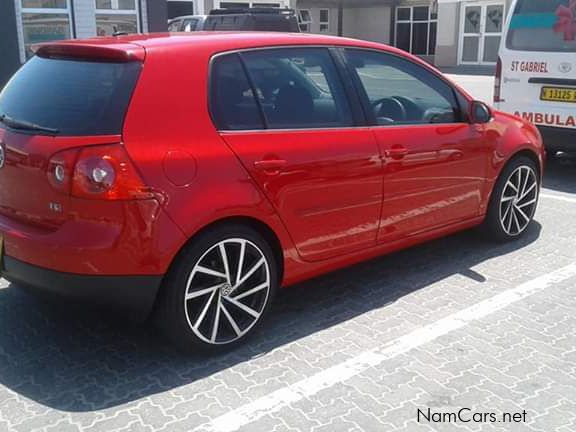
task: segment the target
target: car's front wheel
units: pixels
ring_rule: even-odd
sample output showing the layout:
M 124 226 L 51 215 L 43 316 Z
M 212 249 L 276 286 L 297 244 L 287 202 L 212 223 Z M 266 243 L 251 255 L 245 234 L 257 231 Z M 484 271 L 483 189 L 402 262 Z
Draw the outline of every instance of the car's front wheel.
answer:
M 272 250 L 260 234 L 251 228 L 240 225 L 229 225 L 207 231 L 199 235 L 178 257 L 165 283 L 157 318 L 158 323 L 171 340 L 186 351 L 193 351 L 199 349 L 220 349 L 233 347 L 245 339 L 256 330 L 266 314 L 278 285 L 277 267 Z
M 512 160 L 503 170 L 497 182 L 493 191 L 484 225 L 485 231 L 496 240 L 505 241 L 517 238 L 525 232 L 534 218 L 539 198 L 540 182 L 537 165 L 529 158 L 521 156 Z

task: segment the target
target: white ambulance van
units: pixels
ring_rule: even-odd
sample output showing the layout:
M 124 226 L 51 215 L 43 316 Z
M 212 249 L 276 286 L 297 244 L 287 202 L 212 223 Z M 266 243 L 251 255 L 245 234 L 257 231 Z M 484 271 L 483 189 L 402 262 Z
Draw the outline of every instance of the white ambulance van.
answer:
M 501 44 L 495 82 L 494 102 L 498 109 L 515 114 L 536 124 L 542 133 L 546 147 L 551 154 L 557 151 L 576 152 L 576 0 L 514 0 L 507 21 L 505 34 Z

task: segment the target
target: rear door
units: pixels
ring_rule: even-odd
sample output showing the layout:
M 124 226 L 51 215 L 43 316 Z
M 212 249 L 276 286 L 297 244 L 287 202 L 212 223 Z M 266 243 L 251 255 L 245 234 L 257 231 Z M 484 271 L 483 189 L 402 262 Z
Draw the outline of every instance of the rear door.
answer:
M 500 109 L 521 116 L 534 123 L 545 126 L 576 129 L 576 2 L 569 0 L 518 0 L 508 20 L 506 37 L 502 44 L 500 52 L 502 70 L 501 85 L 501 102 L 497 105 Z
M 335 63 L 328 48 L 282 48 L 252 51 L 216 57 L 212 70 L 212 113 L 223 138 L 238 156 L 251 175 L 275 207 L 291 235 L 302 258 L 311 261 L 325 259 L 375 245 L 382 199 L 382 159 L 374 136 L 368 128 L 356 127 L 355 117 Z

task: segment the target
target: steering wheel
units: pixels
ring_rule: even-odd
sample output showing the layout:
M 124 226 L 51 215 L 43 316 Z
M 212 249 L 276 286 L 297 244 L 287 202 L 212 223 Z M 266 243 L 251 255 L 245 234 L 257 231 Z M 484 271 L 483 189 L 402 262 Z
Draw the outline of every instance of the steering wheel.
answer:
M 377 118 L 378 117 L 383 117 L 388 118 L 394 121 L 407 121 L 407 111 L 403 104 L 398 100 L 392 97 L 387 97 L 385 98 L 377 99 L 371 103 Z
M 424 114 L 424 113 L 420 106 L 411 98 L 403 96 L 393 96 L 392 98 L 400 102 L 403 106 L 405 108 L 407 117 L 406 120 L 421 120 Z

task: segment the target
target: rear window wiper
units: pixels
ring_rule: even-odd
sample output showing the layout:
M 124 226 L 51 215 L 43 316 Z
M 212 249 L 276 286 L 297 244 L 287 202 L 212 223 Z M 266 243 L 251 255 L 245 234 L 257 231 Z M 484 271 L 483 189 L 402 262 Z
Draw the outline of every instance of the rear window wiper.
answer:
M 34 131 L 43 132 L 50 134 L 58 134 L 59 130 L 54 128 L 46 127 L 30 122 L 24 120 L 20 120 L 12 118 L 5 114 L 1 114 L 0 117 L 0 121 L 9 127 L 14 129 Z

